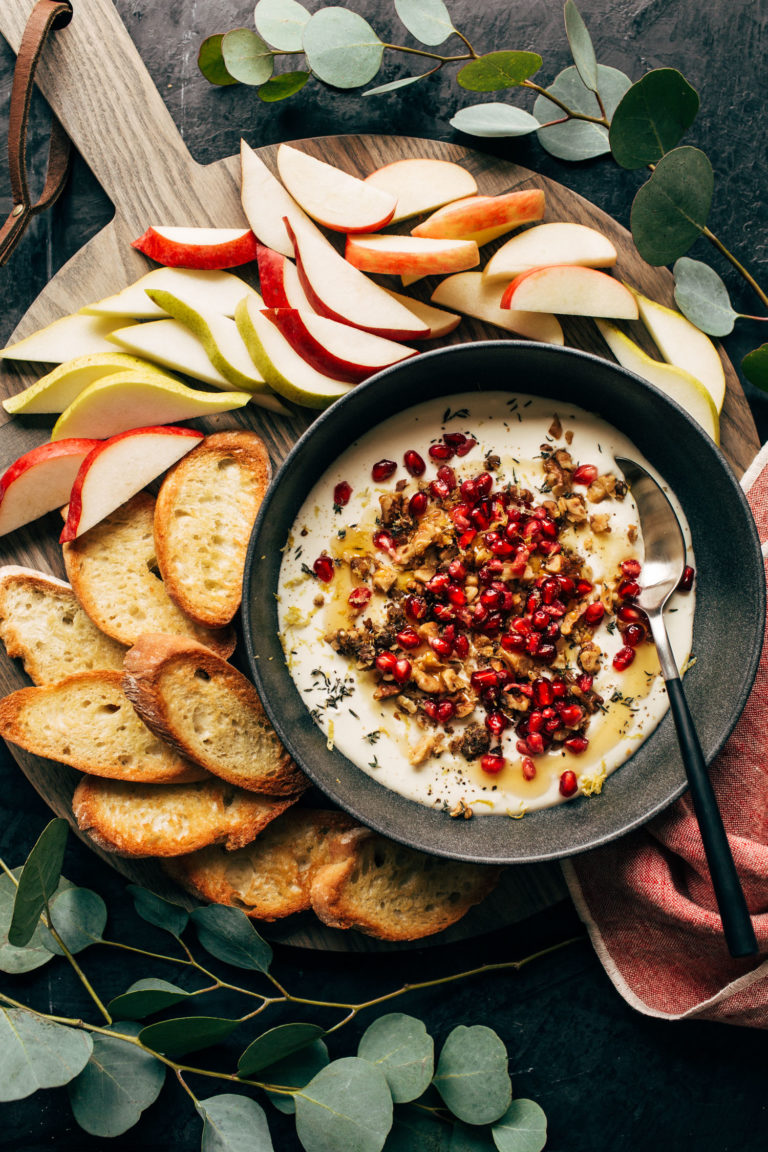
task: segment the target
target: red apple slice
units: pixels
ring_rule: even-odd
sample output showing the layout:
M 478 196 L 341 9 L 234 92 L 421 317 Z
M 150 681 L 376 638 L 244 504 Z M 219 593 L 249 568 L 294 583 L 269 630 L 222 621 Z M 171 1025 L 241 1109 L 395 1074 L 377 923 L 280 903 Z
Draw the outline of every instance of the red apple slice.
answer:
M 129 430 L 103 441 L 98 441 L 82 462 L 72 486 L 66 522 L 60 537 L 62 544 L 75 539 L 123 504 L 203 440 L 203 433 L 191 429 L 156 426 Z
M 76 438 L 40 445 L 21 456 L 9 467 L 0 479 L 0 536 L 5 534 L 67 504 L 75 478 L 82 463 L 94 447 L 100 444 L 100 440 Z
M 462 271 L 476 266 L 479 262 L 479 251 L 475 241 L 444 239 L 432 239 L 399 235 L 349 235 L 346 240 L 345 259 L 361 271 L 390 274 L 403 274 L 419 276 Z
M 296 308 L 312 312 L 311 306 L 304 292 L 295 266 L 292 261 L 280 253 L 259 243 L 257 253 L 260 284 L 264 304 L 269 308 Z
M 480 245 L 524 223 L 540 220 L 545 212 L 545 193 L 538 189 L 511 192 L 495 196 L 474 196 L 454 202 L 441 208 L 411 230 L 411 235 L 419 237 L 471 239 Z
M 417 299 L 386 289 L 389 294 L 396 300 L 412 311 L 417 318 L 429 327 L 429 334 L 419 339 L 435 339 L 446 335 L 455 330 L 461 320 L 460 316 L 436 307 Z
M 286 144 L 281 144 L 277 153 L 277 165 L 280 177 L 287 191 L 309 216 L 331 230 L 345 232 L 373 232 L 389 223 L 395 211 L 396 199 L 393 195 Z
M 512 308 L 532 312 L 544 312 L 568 315 L 630 319 L 638 319 L 638 307 L 634 296 L 624 285 L 607 274 L 594 269 L 571 265 L 555 265 L 531 270 L 517 277 L 504 291 L 500 305 L 502 309 Z
M 292 224 L 285 219 L 289 234 L 296 250 L 297 268 L 302 287 L 313 309 L 320 314 L 332 319 L 389 339 L 398 340 L 420 339 L 428 335 L 428 328 L 417 319 L 412 312 L 390 296 L 387 292 L 344 259 L 310 221 L 295 220 Z
M 250 229 L 232 229 L 150 226 L 142 236 L 132 242 L 132 246 L 163 266 L 196 269 L 219 270 L 244 264 L 256 258 L 256 237 Z
M 469 271 L 456 274 L 443 280 L 432 294 L 431 301 L 450 307 L 487 323 L 493 324 L 519 335 L 542 342 L 558 345 L 564 345 L 563 331 L 556 317 L 548 314 L 500 308 L 501 286 L 486 283 L 480 272 Z
M 508 281 L 526 271 L 544 266 L 570 264 L 599 268 L 612 267 L 617 261 L 617 249 L 604 234 L 588 226 L 569 222 L 554 222 L 535 226 L 516 235 L 503 244 L 491 258 L 483 271 L 484 279 L 495 282 Z
M 264 245 L 288 257 L 294 257 L 293 244 L 283 221 L 287 217 L 291 222 L 302 221 L 310 228 L 315 228 L 304 212 L 259 157 L 245 142 L 241 139 L 241 200 L 246 217 L 254 233 Z
M 414 158 L 397 161 L 382 167 L 367 177 L 365 183 L 374 186 L 395 196 L 397 201 L 395 212 L 390 223 L 395 223 L 423 212 L 429 212 L 452 201 L 477 193 L 477 184 L 472 174 L 456 163 L 428 158 Z
M 296 352 L 318 371 L 333 378 L 352 384 L 358 383 L 382 369 L 416 354 L 414 349 L 323 317 L 312 312 L 289 308 L 263 309 L 265 314 L 280 331 Z

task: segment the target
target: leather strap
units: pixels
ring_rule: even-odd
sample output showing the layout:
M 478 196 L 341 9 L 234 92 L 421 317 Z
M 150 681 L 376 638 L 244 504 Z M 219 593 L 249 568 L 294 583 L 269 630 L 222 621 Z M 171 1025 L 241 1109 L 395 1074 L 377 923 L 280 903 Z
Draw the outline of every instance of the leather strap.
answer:
M 43 191 L 34 205 L 30 201 L 26 164 L 27 125 L 36 69 L 42 51 L 51 30 L 63 27 L 71 21 L 73 12 L 70 0 L 38 0 L 29 17 L 18 53 L 11 92 L 8 145 L 10 178 L 13 207 L 0 232 L 0 265 L 7 261 L 33 216 L 48 208 L 59 196 L 66 182 L 70 150 L 70 142 L 57 118 L 52 115 L 47 171 Z

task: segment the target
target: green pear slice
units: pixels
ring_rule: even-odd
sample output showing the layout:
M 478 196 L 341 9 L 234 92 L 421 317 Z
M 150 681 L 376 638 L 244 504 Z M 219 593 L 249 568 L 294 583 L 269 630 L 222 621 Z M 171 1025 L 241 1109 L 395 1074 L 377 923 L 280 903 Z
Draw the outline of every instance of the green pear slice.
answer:
M 563 331 L 556 317 L 548 313 L 537 313 L 511 309 L 501 309 L 500 302 L 503 292 L 503 285 L 488 283 L 479 271 L 469 271 L 455 274 L 442 280 L 431 296 L 431 302 L 458 311 L 512 332 L 541 342 L 558 345 L 564 345 Z
M 251 298 L 245 298 L 237 307 L 235 321 L 252 358 L 272 388 L 286 399 L 303 406 L 317 409 L 324 408 L 351 390 L 352 385 L 331 378 L 319 372 L 301 357 L 267 316 L 255 306 Z
M 113 317 L 101 317 L 72 314 L 61 318 L 21 340 L 0 350 L 0 359 L 47 362 L 59 364 L 80 356 L 114 351 L 107 338 L 120 324 L 120 320 Z
M 709 392 L 718 411 L 722 410 L 725 396 L 726 382 L 722 362 L 716 348 L 710 339 L 679 312 L 662 305 L 646 297 L 634 289 L 630 288 L 636 298 L 641 318 L 666 362 L 687 371 L 697 378 Z
M 155 289 L 170 292 L 180 297 L 199 311 L 213 311 L 232 318 L 237 304 L 242 297 L 248 294 L 259 295 L 247 283 L 237 276 L 225 271 L 161 267 L 151 271 L 116 294 L 80 308 L 80 314 L 122 317 L 137 319 L 158 319 L 169 314 L 146 294 L 148 289 Z
M 659 362 L 647 355 L 638 345 L 611 323 L 597 318 L 596 323 L 609 348 L 621 365 L 654 385 L 685 409 L 704 429 L 715 442 L 719 444 L 719 418 L 717 409 L 709 392 L 695 376 L 679 367 Z
M 86 386 L 98 379 L 115 372 L 135 371 L 155 374 L 167 379 L 174 379 L 167 372 L 145 360 L 127 353 L 109 352 L 78 357 L 62 364 L 22 391 L 2 401 L 3 407 L 11 414 L 61 413 Z
M 174 380 L 162 380 L 154 373 L 125 372 L 112 374 L 94 382 L 81 392 L 58 419 L 51 433 L 51 441 L 73 438 L 105 439 L 134 428 L 153 427 L 241 408 L 250 400 L 246 392 L 205 392 L 190 388 Z

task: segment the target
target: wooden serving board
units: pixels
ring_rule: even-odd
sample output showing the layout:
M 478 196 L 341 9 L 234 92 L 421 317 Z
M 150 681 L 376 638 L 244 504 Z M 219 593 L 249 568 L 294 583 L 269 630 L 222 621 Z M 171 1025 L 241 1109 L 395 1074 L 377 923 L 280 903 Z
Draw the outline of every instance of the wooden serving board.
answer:
M 204 167 L 193 161 L 111 0 L 75 0 L 72 24 L 54 35 L 38 69 L 39 84 L 50 105 L 115 206 L 115 218 L 64 266 L 30 307 L 12 338 L 20 338 L 95 299 L 115 293 L 147 271 L 149 262 L 129 245 L 150 224 L 236 227 L 245 224 L 239 197 L 239 158 L 230 157 Z M 403 157 L 432 157 L 459 162 L 474 174 L 481 193 L 496 194 L 519 188 L 540 187 L 547 192 L 546 220 L 570 220 L 594 226 L 611 238 L 620 253 L 617 274 L 656 300 L 672 305 L 672 278 L 668 271 L 651 268 L 640 259 L 628 233 L 605 213 L 564 187 L 513 164 L 447 143 L 410 138 L 375 136 L 340 136 L 297 141 L 302 150 L 360 176 Z M 567 895 L 558 866 L 547 864 L 509 869 L 498 891 L 454 928 L 432 942 L 463 938 L 519 921 Z M 20 563 L 64 576 L 58 537 L 61 521 L 54 515 L 0 540 L 0 564 Z M 732 365 L 723 357 L 729 386 L 721 424 L 723 450 L 738 474 L 745 469 L 759 446 L 751 414 Z M 280 419 L 254 407 L 197 423 L 206 430 L 242 425 L 259 431 L 267 444 L 275 467 L 314 417 L 311 412 Z M 72 823 L 71 798 L 79 774 L 13 747 L 11 751 L 22 770 L 53 809 Z M 290 943 L 341 950 L 367 950 L 387 947 L 354 934 L 325 929 L 308 917 L 275 926 L 272 935 Z M 41 418 L 12 419 L 0 408 L 0 470 L 25 451 L 48 438 L 49 421 Z M 104 853 L 78 832 L 99 856 L 132 880 L 178 900 L 181 895 L 154 861 L 131 861 Z M 0 31 L 16 51 L 34 0 L 1 0 Z M 570 345 L 607 356 L 607 349 L 591 320 L 565 321 L 566 340 Z M 14 393 L 42 375 L 40 366 L 0 362 L 0 396 Z M 466 318 L 444 344 L 504 337 L 502 330 Z M 0 693 L 4 695 L 28 683 L 19 665 L 0 657 Z M 426 300 L 434 282 L 428 279 L 411 290 Z M 266 147 L 259 152 L 274 171 L 274 147 Z M 639 322 L 633 335 L 652 352 Z

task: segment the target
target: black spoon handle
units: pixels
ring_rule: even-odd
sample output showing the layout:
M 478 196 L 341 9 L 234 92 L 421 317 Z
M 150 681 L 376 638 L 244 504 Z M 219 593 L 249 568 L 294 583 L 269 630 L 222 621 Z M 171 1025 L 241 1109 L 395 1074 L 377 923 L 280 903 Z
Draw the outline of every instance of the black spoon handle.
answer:
M 679 739 L 682 756 L 719 910 L 728 947 L 732 956 L 741 957 L 755 954 L 759 950 L 743 891 L 706 766 L 697 734 L 680 679 L 673 677 L 666 681 L 667 692 Z

